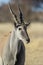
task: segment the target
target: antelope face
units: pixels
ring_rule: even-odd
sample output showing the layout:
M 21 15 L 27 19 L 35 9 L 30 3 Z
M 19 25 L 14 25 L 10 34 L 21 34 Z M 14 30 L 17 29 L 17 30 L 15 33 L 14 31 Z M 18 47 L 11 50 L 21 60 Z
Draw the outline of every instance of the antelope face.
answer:
M 20 26 L 16 26 L 15 33 L 16 31 L 16 35 L 18 39 L 24 41 L 22 42 L 29 43 L 30 41 L 30 39 L 27 32 L 27 28 L 26 25 L 18 25 Z

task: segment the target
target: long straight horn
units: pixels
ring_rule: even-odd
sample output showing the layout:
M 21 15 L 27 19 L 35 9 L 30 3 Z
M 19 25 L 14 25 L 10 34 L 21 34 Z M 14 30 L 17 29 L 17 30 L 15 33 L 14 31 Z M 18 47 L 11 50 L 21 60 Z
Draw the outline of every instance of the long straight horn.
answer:
M 8 7 L 9 5 L 9 9 L 12 16 L 15 22 L 17 23 L 18 20 L 16 15 L 13 11 L 9 3 Z
M 23 15 L 21 9 L 19 8 L 20 15 L 20 19 L 21 23 L 25 23 L 23 21 Z

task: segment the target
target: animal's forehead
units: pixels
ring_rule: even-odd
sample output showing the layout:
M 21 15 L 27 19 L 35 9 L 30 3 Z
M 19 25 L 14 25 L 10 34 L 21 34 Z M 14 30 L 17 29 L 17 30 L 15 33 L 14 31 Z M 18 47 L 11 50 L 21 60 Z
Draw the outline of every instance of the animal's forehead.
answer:
M 21 25 L 19 26 L 18 27 L 18 28 L 22 28 L 25 27 Z
M 18 26 L 18 28 L 24 28 L 25 26 L 26 25 L 22 25 Z

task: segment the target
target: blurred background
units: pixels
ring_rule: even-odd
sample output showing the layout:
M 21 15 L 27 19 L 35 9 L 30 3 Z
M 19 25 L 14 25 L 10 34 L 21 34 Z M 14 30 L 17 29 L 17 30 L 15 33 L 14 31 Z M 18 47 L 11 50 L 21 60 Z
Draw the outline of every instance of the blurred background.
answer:
M 23 14 L 24 19 L 26 22 L 30 22 L 32 23 L 28 26 L 27 31 L 30 38 L 30 43 L 29 44 L 25 44 L 25 64 L 23 65 L 43 65 L 43 0 L 0 0 L 0 55 L 2 55 L 2 52 L 5 45 L 8 40 L 12 30 L 13 30 L 14 26 L 13 28 L 13 23 L 14 21 L 11 14 L 9 10 L 8 4 L 10 3 L 11 5 L 11 7 L 16 15 L 17 15 L 17 16 L 19 20 L 19 14 L 18 5 L 19 3 L 19 7 L 20 7 Z
M 43 0 L 0 0 L 0 22 L 12 22 L 13 20 L 11 17 L 10 11 L 9 10 L 8 5 L 9 1 L 11 3 L 13 4 L 11 4 L 12 8 L 17 15 L 18 17 L 18 3 L 20 6 L 21 10 L 22 10 L 25 21 L 30 21 L 28 20 L 34 21 L 35 19 L 38 23 L 39 21 L 43 22 Z

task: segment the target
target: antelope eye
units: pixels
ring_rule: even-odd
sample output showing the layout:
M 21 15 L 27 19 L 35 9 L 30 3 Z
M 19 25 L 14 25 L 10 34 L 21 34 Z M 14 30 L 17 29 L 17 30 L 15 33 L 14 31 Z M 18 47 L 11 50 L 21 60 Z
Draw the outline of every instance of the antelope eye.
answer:
M 20 31 L 22 28 L 19 28 Z

